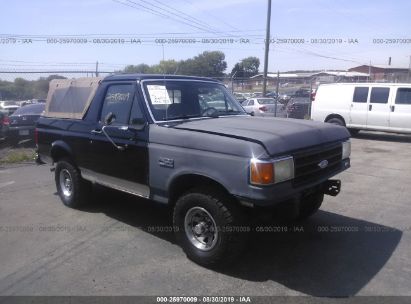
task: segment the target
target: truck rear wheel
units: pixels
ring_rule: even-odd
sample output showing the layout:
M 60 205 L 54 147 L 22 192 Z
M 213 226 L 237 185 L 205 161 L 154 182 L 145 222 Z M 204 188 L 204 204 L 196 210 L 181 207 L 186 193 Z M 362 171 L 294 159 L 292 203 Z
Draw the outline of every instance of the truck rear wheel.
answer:
M 65 159 L 63 159 L 58 161 L 56 166 L 55 173 L 55 180 L 57 191 L 63 203 L 67 206 L 73 208 L 77 208 L 85 204 L 91 190 L 91 183 L 84 180 L 81 176 L 79 171 L 72 163 Z
M 173 220 L 177 240 L 188 257 L 195 262 L 201 265 L 208 266 L 216 266 L 233 261 L 236 256 L 238 256 L 245 244 L 246 236 L 250 229 L 246 223 L 245 216 L 240 208 L 229 196 L 209 188 L 197 188 L 182 195 L 178 200 L 174 209 Z
M 304 220 L 311 216 L 318 211 L 322 204 L 324 198 L 324 194 L 320 192 L 315 192 L 315 193 L 308 195 L 301 200 L 299 211 L 298 220 Z

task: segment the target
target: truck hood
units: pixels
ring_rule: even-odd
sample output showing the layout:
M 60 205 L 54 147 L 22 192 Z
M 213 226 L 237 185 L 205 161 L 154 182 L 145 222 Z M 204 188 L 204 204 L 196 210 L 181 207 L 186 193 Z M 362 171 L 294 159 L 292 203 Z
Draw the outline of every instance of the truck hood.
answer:
M 235 116 L 231 117 L 223 117 L 210 119 L 194 120 L 188 120 L 171 127 L 181 129 L 230 137 L 259 143 L 264 146 L 270 156 L 286 153 L 304 148 L 347 139 L 351 136 L 345 127 L 336 126 L 332 124 L 322 123 L 305 120 L 282 118 L 273 118 L 242 116 Z

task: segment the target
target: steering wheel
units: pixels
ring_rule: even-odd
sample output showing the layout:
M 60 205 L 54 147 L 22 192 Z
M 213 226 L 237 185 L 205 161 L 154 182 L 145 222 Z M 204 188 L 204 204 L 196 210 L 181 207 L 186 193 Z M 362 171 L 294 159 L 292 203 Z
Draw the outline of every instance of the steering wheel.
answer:
M 201 116 L 210 116 L 219 111 L 215 108 L 213 107 L 209 107 L 205 109 L 204 109 L 201 114 Z

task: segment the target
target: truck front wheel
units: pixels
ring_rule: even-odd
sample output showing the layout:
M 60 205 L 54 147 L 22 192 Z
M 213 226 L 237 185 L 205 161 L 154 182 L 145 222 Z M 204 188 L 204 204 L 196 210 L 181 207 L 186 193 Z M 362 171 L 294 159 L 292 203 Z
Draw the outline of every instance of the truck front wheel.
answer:
M 246 222 L 245 215 L 237 204 L 227 195 L 213 189 L 203 188 L 199 188 L 188 192 L 179 198 L 174 209 L 173 220 L 177 240 L 188 257 L 195 262 L 201 265 L 208 266 L 216 266 L 224 263 L 233 261 L 235 257 L 239 254 L 244 246 L 246 240 L 246 236 L 250 229 Z
M 63 159 L 58 161 L 56 166 L 55 173 L 55 180 L 57 191 L 63 203 L 67 206 L 73 208 L 77 208 L 85 204 L 91 190 L 91 186 L 90 182 L 84 180 L 81 176 L 79 171 L 72 163 L 65 159 Z

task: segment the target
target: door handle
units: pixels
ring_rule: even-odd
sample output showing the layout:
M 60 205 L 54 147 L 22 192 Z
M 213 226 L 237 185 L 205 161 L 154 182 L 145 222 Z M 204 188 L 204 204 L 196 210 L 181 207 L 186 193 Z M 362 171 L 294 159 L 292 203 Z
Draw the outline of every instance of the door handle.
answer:
M 372 109 L 372 105 L 370 103 L 369 107 L 369 111 L 373 110 Z
M 101 134 L 102 132 L 102 130 L 95 129 L 91 131 L 91 133 L 96 135 L 97 134 Z
M 395 106 L 393 104 L 391 107 L 391 112 L 394 112 L 395 110 Z

